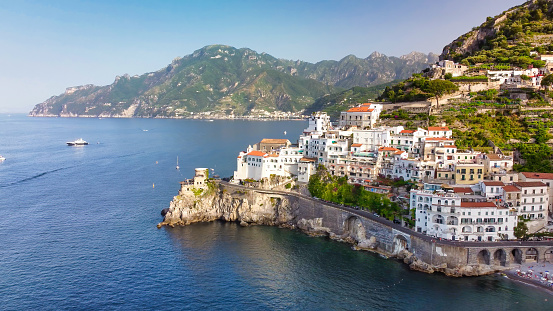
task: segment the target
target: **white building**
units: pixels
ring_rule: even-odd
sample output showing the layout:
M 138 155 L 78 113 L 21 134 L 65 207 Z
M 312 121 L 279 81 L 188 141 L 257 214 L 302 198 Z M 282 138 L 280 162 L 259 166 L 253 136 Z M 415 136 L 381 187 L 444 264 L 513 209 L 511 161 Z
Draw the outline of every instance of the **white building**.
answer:
M 411 207 L 415 207 L 415 226 L 417 231 L 442 239 L 470 241 L 492 241 L 515 238 L 513 232 L 517 222 L 516 213 L 506 208 L 487 201 L 479 201 L 468 202 L 463 200 L 463 196 L 455 193 L 441 191 L 411 190 Z
M 298 175 L 298 165 L 303 156 L 303 150 L 296 147 L 287 147 L 272 153 L 268 153 L 260 151 L 249 149 L 245 152 L 241 152 L 237 158 L 237 169 L 234 173 L 234 180 L 243 180 L 247 179 L 260 180 L 264 178 L 270 178 L 271 175 L 292 177 Z
M 341 113 L 339 122 L 339 126 L 343 128 L 350 127 L 356 127 L 362 129 L 369 128 L 373 128 L 379 119 L 380 114 L 382 111 L 382 104 L 374 104 L 366 103 L 357 107 L 353 107 L 346 111 Z
M 543 182 L 548 188 L 548 205 L 549 213 L 553 213 L 553 173 L 549 173 L 527 172 L 523 172 L 519 174 L 519 180 L 525 182 Z

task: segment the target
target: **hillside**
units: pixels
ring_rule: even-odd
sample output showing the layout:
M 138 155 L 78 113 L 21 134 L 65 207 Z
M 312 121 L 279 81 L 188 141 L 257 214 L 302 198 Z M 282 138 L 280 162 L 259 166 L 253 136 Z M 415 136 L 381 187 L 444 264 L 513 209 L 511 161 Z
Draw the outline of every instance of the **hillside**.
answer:
M 313 112 L 320 111 L 327 112 L 332 119 L 337 119 L 341 112 L 355 106 L 359 103 L 369 102 L 374 100 L 387 88 L 398 83 L 398 79 L 390 82 L 368 87 L 354 87 L 337 93 L 329 94 L 319 98 L 312 104 L 305 109 L 305 114 L 309 114 Z
M 30 112 L 31 116 L 176 117 L 186 117 L 208 112 L 212 114 L 241 116 L 251 114 L 255 111 L 268 111 L 299 112 L 315 102 L 317 98 L 356 86 L 365 87 L 408 77 L 438 59 L 436 54 L 427 55 L 415 52 L 401 57 L 388 57 L 375 52 L 364 60 L 351 55 L 339 61 L 324 61 L 314 64 L 306 62 L 278 59 L 265 53 L 258 53 L 247 48 L 237 49 L 229 46 L 211 45 L 196 51 L 192 54 L 174 60 L 167 66 L 155 72 L 134 76 L 125 75 L 116 77 L 113 84 L 106 86 L 98 86 L 90 85 L 68 88 L 64 94 L 54 96 L 39 104 Z
M 548 54 L 553 52 L 553 0 L 539 0 L 537 1 L 530 1 L 510 9 L 494 17 L 488 17 L 486 21 L 478 27 L 454 40 L 444 48 L 440 58 L 460 62 L 466 65 L 485 64 L 505 64 L 524 68 L 530 65 L 537 67 L 543 67 L 544 63 L 531 57 L 531 51 L 535 51 L 541 54 Z

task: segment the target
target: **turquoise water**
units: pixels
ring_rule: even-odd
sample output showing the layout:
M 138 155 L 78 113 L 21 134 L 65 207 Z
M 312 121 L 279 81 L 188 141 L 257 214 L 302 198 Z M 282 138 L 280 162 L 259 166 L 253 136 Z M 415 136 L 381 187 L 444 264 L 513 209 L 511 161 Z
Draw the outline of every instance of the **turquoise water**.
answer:
M 177 193 L 181 179 L 192 177 L 194 167 L 210 167 L 223 177 L 232 175 L 238 152 L 264 138 L 288 138 L 294 141 L 307 125 L 304 121 L 273 122 L 130 119 L 96 119 L 30 118 L 20 115 L 0 115 L 0 154 L 8 158 L 0 166 L 0 310 L 428 310 L 553 310 L 552 295 L 497 276 L 455 279 L 410 271 L 404 264 L 369 253 L 353 251 L 348 245 L 321 238 L 312 238 L 295 231 L 259 226 L 243 228 L 233 223 L 216 222 L 185 227 L 156 229 L 155 225 L 161 220 L 160 212 Z M 81 137 L 92 144 L 84 147 L 68 147 L 64 143 Z M 181 169 L 175 170 L 177 155 Z

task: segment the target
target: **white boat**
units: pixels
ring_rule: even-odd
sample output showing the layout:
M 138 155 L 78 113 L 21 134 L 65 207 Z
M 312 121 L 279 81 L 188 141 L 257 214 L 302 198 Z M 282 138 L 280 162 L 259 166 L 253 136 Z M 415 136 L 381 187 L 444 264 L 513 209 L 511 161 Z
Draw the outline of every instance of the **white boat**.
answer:
M 3 162 L 6 158 L 0 155 L 0 162 Z
M 77 146 L 88 145 L 88 142 L 85 141 L 81 138 L 78 139 L 74 141 L 68 142 L 67 141 L 67 145 L 72 146 Z
M 178 164 L 178 155 L 177 158 L 177 162 L 176 169 L 179 170 L 180 168 Z

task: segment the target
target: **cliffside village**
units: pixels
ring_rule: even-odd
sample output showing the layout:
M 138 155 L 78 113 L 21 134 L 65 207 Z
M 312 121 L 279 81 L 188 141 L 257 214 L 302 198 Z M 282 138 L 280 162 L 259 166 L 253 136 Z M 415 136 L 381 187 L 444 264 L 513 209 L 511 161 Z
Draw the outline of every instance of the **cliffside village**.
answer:
M 470 71 L 470 75 L 485 75 L 489 80 L 491 86 L 496 86 L 502 89 L 521 88 L 519 87 L 538 88 L 541 86 L 541 81 L 545 75 L 553 73 L 553 55 L 544 54 L 540 55 L 534 51 L 530 52 L 531 56 L 538 60 L 544 61 L 545 65 L 541 68 L 535 68 L 531 65 L 527 68 L 512 68 L 508 70 L 500 70 L 492 69 L 490 70 L 482 68 L 475 72 L 468 66 L 448 60 L 442 60 L 430 66 L 431 72 L 435 72 L 440 75 L 451 74 L 452 77 L 462 77 Z
M 348 177 L 348 182 L 361 185 L 368 191 L 391 195 L 391 187 L 377 185 L 376 181 L 379 176 L 415 182 L 418 188 L 397 199 L 404 201 L 405 205 L 415 209 L 415 230 L 441 239 L 471 241 L 495 241 L 515 238 L 514 231 L 520 216 L 526 219 L 530 233 L 546 230 L 553 207 L 553 188 L 549 186 L 553 181 L 553 174 L 543 173 L 521 173 L 513 171 L 513 158 L 497 150 L 495 154 L 459 149 L 452 138 L 452 131 L 446 126 L 422 128 L 407 130 L 400 126 L 389 127 L 376 125 L 383 105 L 366 103 L 342 112 L 337 126 L 333 127 L 325 112 L 314 113 L 309 119 L 308 127 L 303 132 L 294 146 L 288 139 L 263 139 L 238 155 L 234 181 L 259 180 L 275 175 L 297 178 L 298 183 L 307 183 L 319 165 L 323 165 L 332 176 Z

